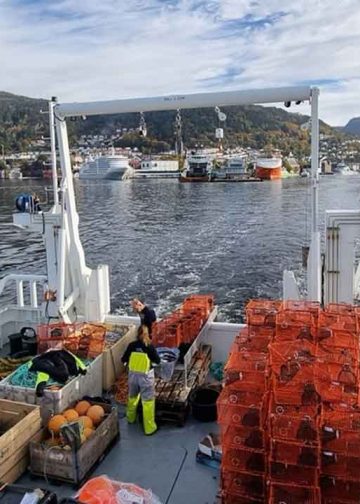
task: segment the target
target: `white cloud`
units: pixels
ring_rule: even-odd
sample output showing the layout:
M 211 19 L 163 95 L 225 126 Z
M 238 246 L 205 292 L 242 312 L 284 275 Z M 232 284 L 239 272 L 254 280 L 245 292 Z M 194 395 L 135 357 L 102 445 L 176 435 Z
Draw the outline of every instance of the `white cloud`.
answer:
M 0 0 L 0 89 L 32 96 L 48 97 L 56 94 L 61 100 L 77 100 L 100 99 L 213 89 L 259 87 L 318 82 L 322 89 L 321 116 L 332 124 L 342 124 L 355 115 L 360 115 L 360 92 L 357 86 L 360 79 L 360 60 L 357 55 L 360 39 L 360 5 L 358 0 L 299 0 L 295 3 L 281 0 L 75 0 Z

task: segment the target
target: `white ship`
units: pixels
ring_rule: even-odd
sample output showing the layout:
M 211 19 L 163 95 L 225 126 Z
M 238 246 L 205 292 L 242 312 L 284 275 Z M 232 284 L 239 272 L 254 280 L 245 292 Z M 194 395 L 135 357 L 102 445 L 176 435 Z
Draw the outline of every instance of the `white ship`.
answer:
M 9 179 L 16 180 L 21 180 L 23 177 L 22 173 L 20 169 L 21 168 L 12 168 L 9 172 Z
M 243 155 L 244 156 L 233 156 L 227 159 L 224 165 L 220 168 L 214 171 L 214 177 L 217 179 L 240 179 L 244 177 L 247 172 L 246 161 L 247 157 Z
M 133 169 L 129 178 L 137 178 L 135 179 L 144 178 L 179 178 L 180 173 L 179 170 L 179 162 L 176 160 L 152 159 L 145 159 L 142 160 L 138 169 Z
M 121 180 L 129 167 L 129 159 L 125 156 L 113 154 L 107 155 L 101 155 L 93 159 L 90 159 L 81 166 L 79 172 L 79 179 L 98 179 Z
M 91 103 L 49 103 L 52 145 L 55 154 L 55 122 L 60 155 L 62 182 L 59 190 L 57 182 L 56 156 L 52 157 L 54 203 L 51 208 L 40 213 L 26 211 L 13 213 L 13 221 L 16 226 L 43 236 L 46 250 L 47 266 L 42 273 L 35 274 L 27 271 L 8 274 L 0 282 L 0 346 L 8 343 L 10 335 L 25 327 L 37 327 L 38 323 L 47 324 L 49 320 L 68 323 L 79 321 L 95 321 L 112 324 L 139 324 L 138 317 L 128 317 L 110 313 L 110 287 L 108 266 L 102 265 L 92 269 L 88 266 L 79 231 L 79 217 L 77 212 L 66 126 L 66 118 L 74 116 L 175 109 L 179 106 L 183 109 L 197 107 L 213 107 L 219 104 L 238 105 L 278 103 L 302 101 L 311 103 L 312 131 L 311 162 L 311 237 L 307 265 L 307 290 L 302 294 L 292 271 L 283 271 L 283 300 L 291 300 L 330 303 L 353 303 L 360 293 L 360 276 L 359 267 L 354 276 L 355 245 L 360 236 L 360 210 L 326 210 L 323 229 L 327 237 L 322 250 L 318 206 L 319 174 L 319 149 L 318 88 L 303 87 L 208 93 Z M 195 461 L 196 445 L 216 424 L 191 423 L 191 427 L 178 430 L 163 428 L 152 438 L 145 439 L 137 425 L 128 427 L 123 417 L 120 421 L 122 433 L 121 445 L 110 452 L 103 466 L 98 468 L 98 473 L 106 472 L 110 478 L 117 479 L 121 467 L 121 478 L 161 492 L 161 500 L 172 504 L 215 502 L 219 481 L 210 470 L 198 466 Z M 211 357 L 213 361 L 226 362 L 235 338 L 244 327 L 241 323 L 218 322 L 210 318 L 184 356 L 183 373 L 177 384 L 182 393 L 188 390 L 187 371 L 193 355 L 202 344 L 211 345 Z M 250 484 L 246 465 L 243 484 L 240 473 L 234 476 L 235 501 L 223 494 L 223 502 L 271 502 L 264 498 L 248 499 L 250 490 L 259 491 L 258 476 L 254 484 Z M 190 175 L 207 177 L 209 162 L 207 157 L 193 155 L 189 164 Z M 263 412 L 262 405 L 255 409 L 251 390 L 245 390 L 247 401 L 243 409 Z M 18 474 L 26 470 L 28 463 L 22 453 L 15 464 L 21 465 Z M 2 295 L 6 289 L 13 289 L 15 299 L 9 304 Z M 255 422 L 241 425 L 241 434 L 234 433 L 234 442 L 243 435 L 244 426 L 259 426 Z M 229 403 L 229 415 L 239 399 L 235 393 Z M 337 331 L 346 342 L 350 337 L 342 326 Z M 305 469 L 297 460 L 292 476 Z M 351 358 L 356 358 L 358 347 L 354 339 L 354 350 L 349 348 Z M 54 446 L 46 451 L 45 463 L 52 451 L 62 449 Z M 317 479 L 320 463 L 310 468 Z M 291 482 L 289 492 L 302 490 Z M 295 430 L 290 423 L 278 430 Z M 302 337 L 308 342 L 312 336 L 311 330 Z M 303 328 L 296 318 L 291 327 Z M 259 487 L 265 494 L 268 490 L 266 484 Z M 310 502 L 308 496 L 295 502 Z M 330 339 L 333 331 L 327 331 L 325 337 Z M 24 296 L 24 289 L 28 289 L 30 296 Z M 239 465 L 244 462 L 237 457 L 235 461 Z M 237 494 L 245 488 L 246 496 Z M 280 500 L 288 502 L 288 494 Z M 101 387 L 101 372 L 97 385 Z M 0 389 L 6 394 L 6 388 L 0 385 Z M 287 470 L 287 464 L 281 467 L 281 471 Z M 284 472 L 279 472 L 280 477 L 284 480 Z M 38 298 L 40 287 L 44 293 Z M 337 434 L 329 440 L 337 441 Z M 264 265 L 264 276 L 269 265 Z M 263 314 L 254 312 L 259 319 Z M 244 449 L 242 457 L 250 450 Z M 235 466 L 235 473 L 242 469 Z M 311 502 L 319 503 L 314 497 Z M 342 363 L 336 360 L 334 366 Z M 60 394 L 58 390 L 49 393 Z
M 211 176 L 212 170 L 212 157 L 204 150 L 194 150 L 186 157 L 184 169 L 180 180 L 184 182 L 205 181 L 209 180 Z

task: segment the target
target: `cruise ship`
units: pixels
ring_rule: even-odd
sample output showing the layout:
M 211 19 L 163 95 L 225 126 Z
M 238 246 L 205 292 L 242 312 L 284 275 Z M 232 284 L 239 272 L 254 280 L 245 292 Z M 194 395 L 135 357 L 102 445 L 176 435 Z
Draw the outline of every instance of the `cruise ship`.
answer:
M 227 362 L 231 348 L 241 366 L 226 386 L 233 386 L 232 393 L 224 394 L 220 404 L 223 421 L 221 429 L 223 453 L 221 472 L 196 463 L 197 451 L 200 440 L 207 440 L 210 456 L 215 449 L 207 433 L 221 430 L 217 424 L 189 420 L 189 425 L 180 429 L 164 426 L 155 436 L 144 437 L 138 425 L 127 425 L 125 415 L 118 415 L 122 433 L 120 442 L 97 467 L 97 474 L 105 474 L 112 480 L 128 481 L 154 491 L 165 504 L 200 504 L 218 502 L 222 504 L 277 503 L 308 504 L 359 502 L 359 333 L 359 307 L 353 306 L 360 296 L 360 267 L 354 268 L 356 242 L 360 236 L 360 210 L 326 210 L 322 229 L 328 238 L 322 242 L 318 197 L 319 187 L 319 146 L 318 87 L 301 86 L 295 87 L 204 93 L 90 103 L 50 103 L 50 124 L 56 124 L 62 177 L 61 190 L 56 181 L 56 156 L 53 157 L 54 205 L 40 213 L 23 211 L 13 213 L 13 224 L 44 238 L 47 261 L 42 274 L 29 271 L 9 273 L 0 280 L 0 346 L 7 344 L 11 335 L 25 329 L 54 321 L 61 324 L 95 321 L 110 324 L 139 324 L 138 318 L 111 313 L 109 269 L 104 263 L 93 269 L 88 266 L 80 232 L 66 128 L 66 118 L 78 116 L 201 107 L 278 103 L 303 101 L 311 105 L 311 193 L 311 220 L 306 289 L 301 288 L 293 271 L 284 270 L 282 301 L 254 301 L 245 326 L 239 319 L 235 324 L 210 318 L 184 355 L 176 397 L 188 392 L 187 372 L 196 352 L 210 345 L 212 362 Z M 1 470 L 5 465 L 12 480 L 28 468 L 27 447 L 21 444 L 26 431 L 16 429 L 16 437 L 4 436 L 19 449 L 19 457 L 10 461 L 6 451 L 2 450 Z M 62 447 L 46 445 L 43 480 L 34 484 L 49 488 L 49 471 L 59 465 L 66 469 Z M 193 155 L 188 168 L 189 176 L 207 178 L 209 164 L 207 156 Z M 60 390 L 47 391 L 52 400 L 42 405 L 52 408 L 59 403 Z M 66 404 L 79 398 L 81 381 L 76 381 Z M 293 318 L 278 318 L 276 311 L 282 304 Z M 61 484 L 54 489 L 67 497 L 75 492 Z M 74 472 L 78 473 L 76 451 L 74 447 L 65 460 L 76 461 Z M 266 375 L 269 347 L 272 354 L 271 375 Z M 313 359 L 309 349 L 316 337 L 319 341 Z M 102 441 L 94 436 L 91 446 L 97 452 Z M 7 287 L 15 294 L 10 302 L 3 296 Z M 321 315 L 324 322 L 320 336 L 315 331 Z M 265 263 L 261 274 L 265 279 L 271 265 Z M 314 370 L 319 376 L 318 389 L 314 389 Z M 277 333 L 283 335 L 281 343 L 273 343 Z M 29 486 L 30 480 L 24 476 L 19 482 Z M 272 170 L 270 166 L 259 163 L 259 169 Z M 293 352 L 291 362 L 284 352 L 288 350 Z M 197 377 L 199 372 L 194 365 L 191 371 Z M 354 361 L 356 366 L 354 374 L 349 370 Z M 18 405 L 15 413 L 23 412 L 23 406 Z M 30 296 L 24 296 L 24 288 L 29 288 Z M 266 297 L 265 283 L 259 286 Z M 176 412 L 178 403 L 174 401 L 172 413 Z M 333 419 L 329 426 L 323 420 L 328 418 Z M 102 387 L 101 377 L 94 385 Z M 30 394 L 23 396 L 30 402 Z
M 113 154 L 107 155 L 101 155 L 93 159 L 90 159 L 81 166 L 79 172 L 79 179 L 98 179 L 117 180 L 121 180 L 129 167 L 129 159 L 125 156 Z

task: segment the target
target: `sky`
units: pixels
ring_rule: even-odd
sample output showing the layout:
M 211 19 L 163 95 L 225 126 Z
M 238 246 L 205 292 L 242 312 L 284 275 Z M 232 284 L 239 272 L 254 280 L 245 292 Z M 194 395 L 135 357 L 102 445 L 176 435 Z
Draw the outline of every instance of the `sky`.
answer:
M 360 0 L 75 0 L 0 0 L 0 90 L 28 96 L 48 98 L 54 95 L 61 101 L 78 101 L 168 94 L 309 84 L 320 86 L 320 117 L 331 125 L 344 125 L 351 117 L 360 116 Z M 289 110 L 307 113 L 310 108 L 301 106 Z

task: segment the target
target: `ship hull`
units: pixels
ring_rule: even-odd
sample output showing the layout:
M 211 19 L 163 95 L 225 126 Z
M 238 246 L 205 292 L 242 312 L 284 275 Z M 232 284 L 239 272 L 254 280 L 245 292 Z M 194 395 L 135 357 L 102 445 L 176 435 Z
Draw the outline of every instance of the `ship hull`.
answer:
M 256 177 L 257 177 L 263 180 L 274 180 L 281 179 L 282 177 L 282 171 L 281 167 L 271 168 L 266 168 L 257 166 L 256 169 Z

